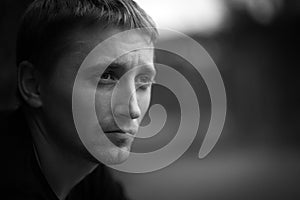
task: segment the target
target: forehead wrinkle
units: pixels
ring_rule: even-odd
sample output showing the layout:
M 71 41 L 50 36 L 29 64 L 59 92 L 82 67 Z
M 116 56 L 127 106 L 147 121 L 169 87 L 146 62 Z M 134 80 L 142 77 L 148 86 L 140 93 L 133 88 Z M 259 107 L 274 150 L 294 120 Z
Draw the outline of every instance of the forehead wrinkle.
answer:
M 135 35 L 128 35 L 128 37 L 116 37 L 112 36 L 110 42 L 104 44 L 97 54 L 99 53 L 98 58 L 95 58 L 95 65 L 99 67 L 107 65 L 106 67 L 112 63 L 118 64 L 127 68 L 132 68 L 132 66 L 143 65 L 151 65 L 153 62 L 154 53 L 153 48 L 153 43 L 148 43 L 145 36 L 139 34 Z M 107 36 L 104 36 L 97 38 L 92 37 L 88 38 L 82 38 L 82 36 L 86 34 L 80 34 L 79 37 L 73 37 L 72 47 L 74 55 L 77 54 L 78 58 L 88 54 L 92 49 L 97 47 Z M 115 59 L 116 55 L 122 55 Z
M 130 69 L 137 66 L 148 66 L 150 69 L 153 63 L 153 53 L 151 52 L 150 54 L 146 53 L 147 54 L 142 53 L 145 51 L 135 50 L 128 53 L 127 53 L 115 60 L 115 63 L 117 63 L 121 65 L 122 66 L 126 66 L 126 68 Z

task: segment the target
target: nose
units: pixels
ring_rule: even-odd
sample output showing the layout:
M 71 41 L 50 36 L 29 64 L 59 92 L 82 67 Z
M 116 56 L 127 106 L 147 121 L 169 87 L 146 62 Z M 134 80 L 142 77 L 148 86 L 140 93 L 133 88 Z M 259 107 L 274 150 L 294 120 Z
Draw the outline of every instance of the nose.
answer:
M 117 91 L 116 95 L 112 98 L 115 98 L 114 102 L 116 103 L 114 107 L 114 114 L 118 117 L 125 117 L 133 119 L 136 119 L 140 117 L 141 115 L 141 111 L 139 105 L 136 91 L 135 86 L 130 86 L 126 88 L 124 87 L 123 87 L 118 90 Z
M 132 119 L 136 119 L 140 117 L 141 116 L 141 112 L 138 102 L 136 95 L 136 94 L 135 90 L 132 94 L 131 98 L 130 96 L 129 109 L 129 114 Z

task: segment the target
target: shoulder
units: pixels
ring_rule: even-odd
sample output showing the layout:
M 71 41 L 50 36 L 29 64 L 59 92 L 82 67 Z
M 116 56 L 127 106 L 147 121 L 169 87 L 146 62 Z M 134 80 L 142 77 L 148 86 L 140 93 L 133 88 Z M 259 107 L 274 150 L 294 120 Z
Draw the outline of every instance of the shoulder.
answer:
M 82 199 L 88 199 L 121 200 L 128 200 L 128 199 L 122 185 L 116 180 L 115 179 L 110 171 L 105 165 L 101 164 L 99 164 L 99 166 L 81 182 L 73 189 L 70 195 L 71 196 L 78 196 L 80 192 L 80 196 L 85 197 Z M 74 198 L 69 198 L 72 199 Z
M 20 157 L 23 153 L 27 153 L 29 143 L 31 143 L 31 139 L 29 131 L 29 128 L 27 127 L 26 120 L 21 110 L 17 110 L 13 111 L 4 111 L 0 112 L 0 120 L 1 142 L 1 154 L 3 154 L 4 158 L 11 158 L 7 160 L 12 160 Z
M 29 131 L 26 124 L 26 120 L 20 110 L 17 110 L 12 112 L 10 111 L 0 112 L 0 126 L 1 134 L 0 155 L 2 160 L 1 169 L 1 178 L 0 187 L 12 195 L 18 195 L 24 197 L 33 191 L 37 184 L 38 177 L 36 177 L 36 173 L 34 169 L 34 162 L 32 154 L 32 148 L 33 148 Z

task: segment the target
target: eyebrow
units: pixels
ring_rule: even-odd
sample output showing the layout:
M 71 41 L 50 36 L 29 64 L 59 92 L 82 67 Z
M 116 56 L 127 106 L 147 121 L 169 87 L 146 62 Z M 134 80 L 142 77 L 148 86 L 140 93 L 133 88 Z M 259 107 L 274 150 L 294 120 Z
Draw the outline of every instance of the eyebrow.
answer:
M 146 67 L 142 67 L 142 69 L 140 70 L 145 71 L 153 76 L 153 77 L 156 76 L 157 71 L 156 70 L 154 64 L 146 64 L 142 65 Z
M 107 69 L 104 69 L 102 73 L 103 73 L 106 71 L 113 70 L 117 70 L 121 73 L 126 73 L 127 69 L 127 63 L 125 62 L 114 61 L 105 68 Z M 140 71 L 146 72 L 150 74 L 154 77 L 156 74 L 157 73 L 155 68 L 153 64 L 147 63 L 143 63 L 145 64 L 138 65 L 141 67 Z M 101 63 L 97 63 L 97 64 L 90 67 L 85 70 L 87 72 L 90 74 L 90 73 L 94 73 L 99 71 L 99 68 L 102 68 L 103 65 L 107 65 L 106 64 L 105 62 L 99 62 Z

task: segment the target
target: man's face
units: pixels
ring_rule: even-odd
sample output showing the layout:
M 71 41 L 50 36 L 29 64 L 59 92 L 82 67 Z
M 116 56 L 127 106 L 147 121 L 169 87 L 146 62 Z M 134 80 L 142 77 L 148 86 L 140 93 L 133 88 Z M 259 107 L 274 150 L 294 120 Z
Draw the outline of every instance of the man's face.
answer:
M 139 125 L 145 114 L 149 106 L 151 94 L 151 84 L 155 75 L 155 69 L 153 63 L 153 49 L 148 37 L 138 32 L 131 32 L 112 42 L 105 48 L 105 52 L 99 56 L 99 62 L 83 71 L 76 79 L 81 83 L 77 90 L 76 100 L 82 108 L 90 104 L 88 96 L 94 95 L 97 120 L 93 120 L 93 114 L 86 116 L 82 119 L 86 128 L 84 133 L 85 143 L 92 152 L 94 156 L 103 161 L 110 164 L 115 164 L 120 163 L 128 157 L 134 137 L 138 130 Z M 72 93 L 75 79 L 79 68 L 85 58 L 91 50 L 101 42 L 112 35 L 121 32 L 116 29 L 110 29 L 92 28 L 94 29 L 77 31 L 71 38 L 73 45 L 72 50 L 63 56 L 59 61 L 55 67 L 55 71 L 50 79 L 44 79 L 41 86 L 41 95 L 43 103 L 42 112 L 44 122 L 49 140 L 66 153 L 74 153 L 88 157 L 90 156 L 86 149 L 79 138 L 74 124 L 72 112 Z M 97 129 L 99 123 L 102 126 L 103 133 Z M 123 55 L 115 59 L 114 55 Z M 128 51 L 133 48 L 138 50 L 132 51 Z M 146 46 L 150 49 L 141 48 Z

